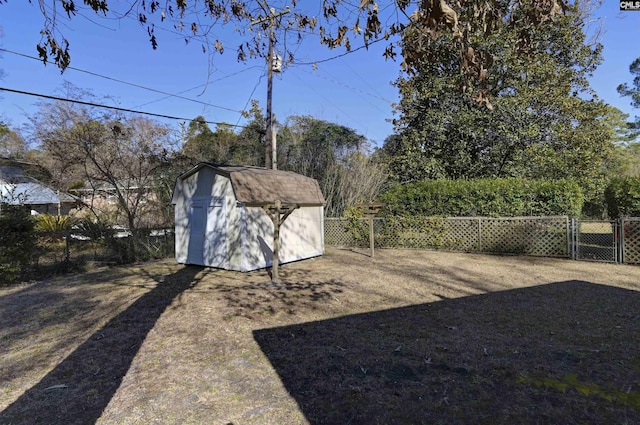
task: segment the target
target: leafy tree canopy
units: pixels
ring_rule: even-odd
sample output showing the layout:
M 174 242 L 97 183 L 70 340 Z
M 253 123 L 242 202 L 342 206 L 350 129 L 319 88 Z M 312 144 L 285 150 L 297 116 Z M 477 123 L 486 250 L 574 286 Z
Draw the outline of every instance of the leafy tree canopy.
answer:
M 231 125 L 222 124 L 217 126 L 216 130 L 212 131 L 201 115 L 190 122 L 186 131 L 185 143 L 182 148 L 182 154 L 189 158 L 194 162 L 209 162 L 221 164 L 231 162 L 232 151 L 237 142 L 237 136 Z
M 589 89 L 587 78 L 601 61 L 601 45 L 586 41 L 585 28 L 590 13 L 577 4 L 565 5 L 562 14 L 533 26 L 531 22 L 538 6 L 535 1 L 500 0 L 492 4 L 503 18 L 488 26 L 467 28 L 465 35 L 469 45 L 461 57 L 455 34 L 439 33 L 424 48 L 425 55 L 416 64 L 414 73 L 397 81 L 401 96 L 396 124 L 397 136 L 387 139 L 383 151 L 389 159 L 392 178 L 400 182 L 436 178 L 522 177 L 535 178 L 575 178 L 588 190 L 595 190 L 602 178 L 604 163 L 611 149 L 616 130 L 610 117 L 615 111 L 596 98 Z M 483 0 L 470 0 L 464 3 L 459 15 L 471 18 L 483 8 Z M 403 47 L 422 39 L 419 30 L 408 30 L 405 35 Z M 473 71 L 479 76 L 470 89 L 466 75 Z
M 10 131 L 8 125 L 1 121 L 0 122 L 0 137 L 2 137 L 9 133 Z
M 0 121 L 0 157 L 4 157 L 14 159 L 23 159 L 27 152 L 27 144 L 26 142 L 20 133 L 13 130 L 7 125 Z
M 278 160 L 280 169 L 292 171 L 315 178 L 318 182 L 326 201 L 325 210 L 326 216 L 340 216 L 346 208 L 356 203 L 374 200 L 386 178 L 385 171 L 374 165 L 366 154 L 368 145 L 365 137 L 356 133 L 353 129 L 337 124 L 307 116 L 293 116 L 288 118 L 285 124 L 278 133 Z
M 629 70 L 633 77 L 633 81 L 630 86 L 628 83 L 620 84 L 617 89 L 620 94 L 631 99 L 631 105 L 635 108 L 640 108 L 640 56 L 631 63 Z M 627 125 L 632 132 L 632 138 L 640 137 L 640 116 L 636 116 L 635 122 L 631 122 Z
M 630 73 L 634 76 L 633 83 L 630 85 L 626 83 L 619 85 L 617 91 L 623 96 L 627 96 L 631 98 L 631 102 L 632 106 L 636 108 L 640 108 L 640 57 L 639 57 L 633 61 L 629 68 Z

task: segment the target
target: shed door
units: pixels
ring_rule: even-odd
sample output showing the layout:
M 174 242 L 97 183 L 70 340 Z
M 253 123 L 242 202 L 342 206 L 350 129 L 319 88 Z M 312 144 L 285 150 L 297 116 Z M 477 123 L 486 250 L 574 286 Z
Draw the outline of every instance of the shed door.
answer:
M 189 216 L 189 245 L 187 259 L 187 263 L 216 267 L 226 267 L 228 259 L 227 228 L 226 206 L 225 208 L 224 198 L 196 198 L 191 201 Z

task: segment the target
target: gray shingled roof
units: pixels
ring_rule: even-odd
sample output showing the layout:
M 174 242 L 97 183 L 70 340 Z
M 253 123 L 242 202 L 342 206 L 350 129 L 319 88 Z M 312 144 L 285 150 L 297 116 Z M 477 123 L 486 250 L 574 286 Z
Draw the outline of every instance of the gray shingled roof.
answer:
M 0 165 L 0 181 L 2 181 L 13 184 L 16 183 L 35 183 L 38 181 L 33 178 L 25 175 L 23 170 L 21 167 L 13 165 Z
M 30 183 L 24 183 L 10 184 L 5 186 L 0 194 L 0 200 L 9 204 L 42 205 L 46 204 L 69 203 L 74 203 L 78 200 L 70 195 L 63 192 L 58 192 L 51 189 L 38 183 L 28 182 Z
M 47 204 L 70 203 L 76 203 L 78 199 L 64 192 L 58 192 L 42 184 L 35 179 L 25 175 L 22 167 L 11 165 L 0 165 L 0 201 L 10 204 L 42 205 Z
M 230 178 L 234 192 L 238 201 L 249 205 L 261 205 L 270 204 L 278 200 L 285 204 L 318 205 L 324 205 L 324 198 L 316 180 L 293 172 L 278 170 L 266 169 L 261 167 L 241 166 L 219 166 L 208 163 L 201 163 L 180 177 L 184 179 L 205 167 L 210 168 L 216 172 Z

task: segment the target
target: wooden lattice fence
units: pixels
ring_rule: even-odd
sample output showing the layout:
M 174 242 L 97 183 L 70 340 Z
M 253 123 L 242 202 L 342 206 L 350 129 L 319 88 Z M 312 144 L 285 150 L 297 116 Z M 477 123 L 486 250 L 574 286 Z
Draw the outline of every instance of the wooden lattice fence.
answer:
M 636 264 L 640 263 L 640 218 L 626 218 L 622 220 L 622 236 L 623 260 L 625 263 Z
M 349 221 L 348 219 L 334 218 L 326 218 L 324 222 L 324 230 L 325 244 L 330 246 L 347 247 L 357 247 L 356 238 L 349 229 L 348 225 Z
M 569 222 L 567 217 L 523 217 L 519 218 L 483 218 L 479 220 L 482 226 L 482 239 L 480 252 L 524 254 L 535 256 L 560 257 L 566 257 L 570 256 L 569 247 Z
M 446 218 L 430 217 L 407 217 L 405 218 L 379 218 L 374 220 L 374 233 L 376 246 L 383 248 L 441 249 L 455 251 L 523 254 L 539 256 L 562 257 L 569 257 L 569 222 L 567 217 L 531 217 L 509 218 L 467 217 Z M 327 245 L 350 247 L 368 247 L 368 235 L 365 220 L 349 219 L 330 219 L 325 220 L 325 241 Z

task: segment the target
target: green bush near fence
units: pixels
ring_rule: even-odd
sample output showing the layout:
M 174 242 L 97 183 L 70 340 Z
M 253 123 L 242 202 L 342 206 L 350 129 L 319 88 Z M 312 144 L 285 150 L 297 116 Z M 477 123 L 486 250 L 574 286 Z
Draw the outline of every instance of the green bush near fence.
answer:
M 37 248 L 35 225 L 29 210 L 19 205 L 0 204 L 0 285 L 13 283 L 19 280 L 31 263 Z
M 359 209 L 352 206 L 346 209 L 343 214 L 344 219 L 344 225 L 356 246 L 360 246 L 364 247 L 369 245 L 369 227 L 367 223 L 364 219 L 364 213 Z
M 560 215 L 579 216 L 583 203 L 583 195 L 579 186 L 574 182 L 569 180 L 544 181 L 508 178 L 502 179 L 452 180 L 426 180 L 410 183 L 392 185 L 380 198 L 386 204 L 382 216 L 480 216 L 503 217 L 528 216 L 547 216 Z
M 640 177 L 623 177 L 613 179 L 606 188 L 605 193 L 605 197 L 609 218 L 614 219 L 625 216 L 640 216 Z

